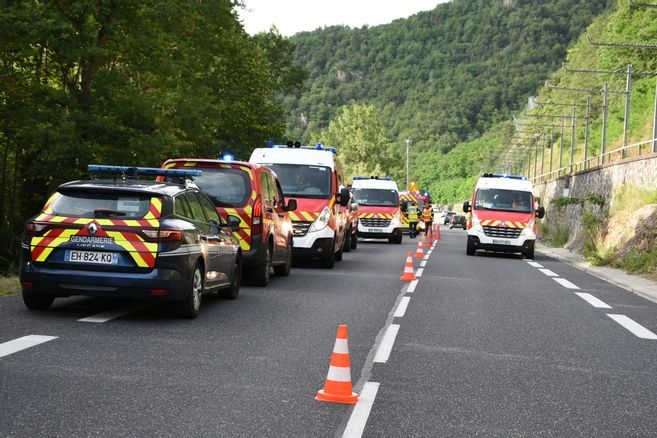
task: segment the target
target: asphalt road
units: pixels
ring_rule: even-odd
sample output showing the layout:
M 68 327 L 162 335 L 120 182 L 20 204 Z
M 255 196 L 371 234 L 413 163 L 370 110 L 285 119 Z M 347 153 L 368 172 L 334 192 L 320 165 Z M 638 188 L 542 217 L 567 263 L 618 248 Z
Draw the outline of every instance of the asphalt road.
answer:
M 28 312 L 18 296 L 0 298 L 0 346 L 31 334 L 57 338 L 36 338 L 34 346 L 0 357 L 0 436 L 16 437 L 135 436 L 256 436 L 333 437 L 346 431 L 365 436 L 498 436 L 502 437 L 657 436 L 657 382 L 657 340 L 638 338 L 657 332 L 657 305 L 554 260 L 537 255 L 534 267 L 518 256 L 479 255 L 466 258 L 464 231 L 444 230 L 442 240 L 432 252 L 414 289 L 399 281 L 407 251 L 416 248 L 406 236 L 402 245 L 363 242 L 330 272 L 310 264 L 294 268 L 289 278 L 274 278 L 267 289 L 244 287 L 235 302 L 206 296 L 198 320 L 177 320 L 166 306 L 150 306 L 136 311 L 132 303 L 84 298 L 61 299 L 47 312 Z M 348 324 L 352 379 L 358 392 L 368 388 L 356 407 L 314 401 L 315 392 L 324 385 L 338 324 Z M 649 331 L 630 331 L 608 315 L 623 315 Z M 99 323 L 78 320 L 119 310 L 126 315 Z

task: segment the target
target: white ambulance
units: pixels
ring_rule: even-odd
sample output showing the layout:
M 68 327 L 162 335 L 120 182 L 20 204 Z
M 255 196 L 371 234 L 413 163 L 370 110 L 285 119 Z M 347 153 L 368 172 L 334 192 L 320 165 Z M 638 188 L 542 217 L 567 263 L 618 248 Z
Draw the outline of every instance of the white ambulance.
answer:
M 511 253 L 521 253 L 528 258 L 533 258 L 537 227 L 536 220 L 543 217 L 545 213 L 544 208 L 538 206 L 533 194 L 533 184 L 523 176 L 516 176 L 492 174 L 485 174 L 478 179 L 471 201 L 464 202 L 463 207 L 464 212 L 469 213 L 467 228 L 467 244 L 466 251 L 467 255 L 474 255 L 477 249 Z
M 401 244 L 402 240 L 402 227 L 398 188 L 397 184 L 388 177 L 354 177 L 352 184 L 352 194 L 358 206 L 358 237 L 386 239 L 391 243 Z

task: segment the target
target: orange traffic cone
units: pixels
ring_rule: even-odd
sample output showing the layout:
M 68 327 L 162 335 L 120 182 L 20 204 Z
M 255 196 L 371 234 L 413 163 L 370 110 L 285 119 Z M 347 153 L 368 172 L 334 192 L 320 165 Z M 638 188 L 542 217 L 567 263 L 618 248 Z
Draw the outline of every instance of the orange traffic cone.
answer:
M 434 242 L 438 240 L 438 235 L 439 233 L 438 228 L 439 230 L 439 225 L 434 223 L 432 229 L 433 227 L 433 232 L 432 237 Z
M 424 258 L 423 245 L 422 240 L 419 240 L 418 243 L 417 249 L 415 254 L 415 258 L 422 259 Z
M 432 238 L 432 234 L 431 227 L 429 227 L 425 236 L 424 242 L 424 246 L 426 247 L 430 247 L 431 246 Z
M 441 233 L 441 229 L 439 223 L 437 226 L 437 241 L 441 241 L 442 240 Z
M 405 267 L 403 273 L 403 274 L 400 279 L 400 280 L 405 281 L 413 281 L 417 279 L 415 276 L 413 269 L 413 259 L 412 261 L 413 256 L 411 252 L 409 250 L 407 257 Z
M 321 401 L 350 404 L 355 404 L 358 400 L 358 395 L 352 392 L 352 387 L 350 371 L 350 357 L 348 347 L 348 334 L 346 325 L 339 325 L 337 333 L 327 378 L 323 389 L 318 391 L 315 399 Z

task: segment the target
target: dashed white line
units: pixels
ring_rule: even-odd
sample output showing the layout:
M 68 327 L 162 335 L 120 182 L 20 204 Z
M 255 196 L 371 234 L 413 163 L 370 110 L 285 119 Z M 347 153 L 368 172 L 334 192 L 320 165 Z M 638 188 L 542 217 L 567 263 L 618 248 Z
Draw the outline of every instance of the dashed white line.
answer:
M 414 292 L 418 282 L 418 280 L 414 280 L 410 282 L 408 287 L 406 291 L 406 293 L 412 293 Z
M 416 272 L 416 274 L 415 274 L 417 278 L 421 277 L 423 273 L 424 268 L 419 268 Z
M 540 272 L 550 277 L 558 277 L 558 274 L 548 269 L 539 269 Z
M 58 338 L 54 336 L 34 335 L 29 335 L 19 338 L 0 344 L 0 357 L 8 356 L 12 354 L 54 339 Z
M 344 438 L 361 438 L 378 391 L 380 384 L 375 382 L 365 382 L 358 401 L 353 410 L 342 436 Z
M 410 297 L 405 296 L 404 298 L 403 296 L 395 312 L 394 316 L 400 318 L 404 316 L 408 306 L 410 299 Z
M 570 289 L 580 289 L 580 288 L 571 282 L 563 278 L 553 278 L 555 281 L 564 287 Z
M 422 262 L 421 260 L 420 267 L 424 268 L 426 266 L 427 260 L 423 260 Z
M 594 296 L 588 293 L 574 293 L 579 296 L 593 306 L 597 308 L 602 308 L 611 309 L 612 307 L 607 304 Z
M 528 265 L 529 265 L 536 268 L 542 268 L 544 267 L 540 264 L 536 262 L 532 261 L 528 262 L 527 261 Z
M 611 318 L 638 337 L 644 339 L 657 340 L 657 335 L 636 322 L 630 318 L 624 315 L 616 314 L 606 314 Z
M 144 302 L 136 302 L 108 311 L 94 315 L 77 320 L 81 322 L 98 323 L 103 323 L 108 321 L 142 309 L 149 307 L 153 305 L 152 303 Z
M 373 362 L 378 363 L 386 363 L 390 356 L 391 352 L 393 346 L 398 332 L 400 327 L 398 324 L 390 324 L 387 329 L 380 344 L 376 354 L 374 358 Z

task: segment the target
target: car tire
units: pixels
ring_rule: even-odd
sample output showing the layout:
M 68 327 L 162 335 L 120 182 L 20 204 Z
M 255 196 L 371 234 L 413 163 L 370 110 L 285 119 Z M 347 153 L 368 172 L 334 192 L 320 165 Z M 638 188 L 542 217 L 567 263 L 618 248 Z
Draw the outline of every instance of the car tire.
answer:
M 192 319 L 197 317 L 200 309 L 204 287 L 204 275 L 200 263 L 197 263 L 189 281 L 187 296 L 180 304 L 179 311 L 179 315 L 184 318 Z
M 230 287 L 226 289 L 219 291 L 219 296 L 224 299 L 233 300 L 237 298 L 239 294 L 241 282 L 242 273 L 241 272 L 241 264 L 238 258 L 237 260 L 236 258 L 232 274 Z
M 401 244 L 402 242 L 402 235 L 401 233 L 398 235 L 393 235 L 393 236 L 389 238 L 389 243 L 397 244 Z
M 290 274 L 292 262 L 292 237 L 289 237 L 289 239 L 286 251 L 286 258 L 284 264 L 274 267 L 275 275 L 282 277 L 286 277 Z
M 26 307 L 31 310 L 46 310 L 50 308 L 54 300 L 53 296 L 42 294 L 36 294 L 28 292 L 23 291 L 22 294 L 23 301 Z
M 528 259 L 534 259 L 535 252 L 533 247 L 524 251 L 523 252 L 523 256 Z
M 352 234 L 351 227 L 347 232 L 345 236 L 343 247 L 343 252 L 350 252 L 352 248 L 351 245 Z
M 357 232 L 354 232 L 351 236 L 350 242 L 351 246 L 351 249 L 357 249 L 358 243 L 358 237 Z
M 321 258 L 320 263 L 321 267 L 327 269 L 333 269 L 335 265 L 335 254 L 333 251 L 334 246 L 334 242 L 332 240 L 329 246 L 330 250 Z
M 270 280 L 271 275 L 272 259 L 272 254 L 271 245 L 268 244 L 265 251 L 263 263 L 255 267 L 252 271 L 252 275 L 251 277 L 254 285 L 260 287 L 266 287 Z
M 466 253 L 468 256 L 472 256 L 475 255 L 476 250 L 474 244 L 472 244 L 470 240 L 468 240 L 466 248 Z
M 336 262 L 342 261 L 343 257 L 343 246 L 336 252 L 335 253 L 335 258 L 334 256 Z

